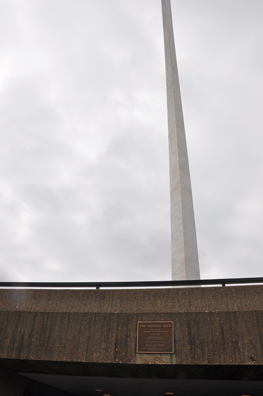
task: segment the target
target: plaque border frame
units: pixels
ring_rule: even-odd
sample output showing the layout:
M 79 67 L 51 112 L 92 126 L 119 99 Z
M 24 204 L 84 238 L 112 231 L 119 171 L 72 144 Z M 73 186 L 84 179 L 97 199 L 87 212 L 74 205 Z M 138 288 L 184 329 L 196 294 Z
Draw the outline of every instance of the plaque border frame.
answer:
M 175 342 L 174 337 L 174 321 L 170 320 L 163 321 L 161 320 L 156 320 L 154 321 L 137 321 L 137 331 L 136 350 L 136 354 L 174 354 L 174 346 Z M 172 323 L 172 352 L 148 352 L 142 351 L 144 352 L 139 352 L 139 347 L 138 343 L 139 339 L 139 324 L 142 323 L 161 323 L 159 322 L 166 323 Z

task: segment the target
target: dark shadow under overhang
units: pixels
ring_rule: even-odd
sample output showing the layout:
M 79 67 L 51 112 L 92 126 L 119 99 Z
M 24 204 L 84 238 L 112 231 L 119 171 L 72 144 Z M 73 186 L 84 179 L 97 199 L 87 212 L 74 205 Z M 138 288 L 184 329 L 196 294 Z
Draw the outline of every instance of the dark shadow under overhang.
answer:
M 67 375 L 101 377 L 128 378 L 168 379 L 228 380 L 249 381 L 261 381 L 263 378 L 263 365 L 190 365 L 138 364 L 104 363 L 73 362 L 33 360 L 9 359 L 0 359 L 0 367 L 10 370 L 14 372 L 38 374 Z
M 170 365 L 108 364 L 94 363 L 22 360 L 16 359 L 0 359 L 0 368 L 11 371 L 40 382 L 68 392 L 74 395 L 85 396 L 100 396 L 106 394 L 113 396 L 135 396 L 140 395 L 165 396 L 167 392 L 171 394 L 185 396 L 218 396 L 223 394 L 227 396 L 239 396 L 244 395 L 263 396 L 263 367 L 254 365 L 246 366 L 220 366 Z

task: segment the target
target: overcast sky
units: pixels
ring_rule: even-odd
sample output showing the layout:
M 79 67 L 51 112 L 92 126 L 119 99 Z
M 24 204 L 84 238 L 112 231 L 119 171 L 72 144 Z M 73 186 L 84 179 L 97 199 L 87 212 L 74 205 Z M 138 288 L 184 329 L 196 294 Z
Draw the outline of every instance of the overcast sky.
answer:
M 0 0 L 0 280 L 5 281 L 62 281 L 171 280 L 170 247 L 170 222 L 168 144 L 161 0 Z M 201 278 L 263 276 L 263 112 L 262 107 L 263 85 L 263 0 L 172 0 L 174 27 L 191 173 L 201 273 Z

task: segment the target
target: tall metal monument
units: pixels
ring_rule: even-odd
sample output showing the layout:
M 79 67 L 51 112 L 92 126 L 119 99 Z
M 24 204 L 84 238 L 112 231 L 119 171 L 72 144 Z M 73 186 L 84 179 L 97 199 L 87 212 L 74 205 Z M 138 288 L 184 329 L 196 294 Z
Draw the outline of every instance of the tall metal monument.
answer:
M 185 131 L 177 65 L 174 38 L 171 7 L 170 0 L 162 0 L 162 4 L 164 35 L 165 53 L 167 97 L 168 117 L 169 143 L 170 179 L 171 219 L 171 238 L 172 260 L 172 280 L 181 280 L 200 279 L 200 275 L 194 213 L 190 177 Z

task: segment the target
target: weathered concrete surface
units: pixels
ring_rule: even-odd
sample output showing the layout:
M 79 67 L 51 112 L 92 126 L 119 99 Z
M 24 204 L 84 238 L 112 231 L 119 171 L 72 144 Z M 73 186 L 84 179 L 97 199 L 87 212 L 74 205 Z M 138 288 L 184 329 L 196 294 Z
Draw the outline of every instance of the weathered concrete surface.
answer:
M 209 288 L 191 288 L 138 290 L 0 290 L 0 366 L 21 362 L 53 362 L 122 365 L 150 365 L 154 364 L 167 366 L 206 365 L 238 365 L 263 366 L 263 286 L 252 286 L 221 287 Z M 135 354 L 136 326 L 138 320 L 174 320 L 175 353 L 166 355 L 162 354 Z

